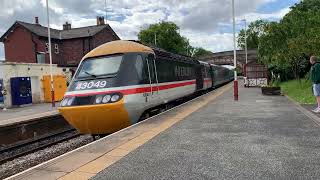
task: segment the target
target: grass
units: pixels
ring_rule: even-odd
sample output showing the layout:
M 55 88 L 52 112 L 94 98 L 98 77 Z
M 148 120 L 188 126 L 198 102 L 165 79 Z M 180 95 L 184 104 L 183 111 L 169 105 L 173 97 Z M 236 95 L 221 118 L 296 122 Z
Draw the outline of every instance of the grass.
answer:
M 311 82 L 304 79 L 300 79 L 300 81 L 298 80 L 291 80 L 280 84 L 281 88 L 282 91 L 287 95 L 296 101 L 301 104 L 315 104 L 316 102 L 315 98 L 312 93 L 312 89 L 311 88 L 312 84 Z

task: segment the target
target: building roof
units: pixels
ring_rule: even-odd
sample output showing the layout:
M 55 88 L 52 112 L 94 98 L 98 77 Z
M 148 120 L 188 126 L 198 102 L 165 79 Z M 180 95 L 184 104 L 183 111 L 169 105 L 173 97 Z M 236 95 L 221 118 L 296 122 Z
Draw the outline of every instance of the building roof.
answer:
M 228 56 L 232 56 L 234 55 L 234 51 L 224 51 L 222 52 L 218 52 L 207 55 L 200 57 L 200 59 L 216 58 L 224 57 Z M 247 51 L 248 55 L 257 56 L 257 51 L 256 49 L 252 49 Z M 241 55 L 245 55 L 245 50 L 237 50 L 236 53 L 238 56 Z
M 64 40 L 65 39 L 70 39 L 88 37 L 92 36 L 96 34 L 102 30 L 106 28 L 108 28 L 114 35 L 120 39 L 110 26 L 107 24 L 103 24 L 105 25 L 97 25 L 84 27 L 78 28 L 73 28 L 69 30 L 59 30 L 50 28 L 51 38 Z M 7 35 L 19 25 L 23 26 L 24 27 L 33 33 L 39 36 L 46 37 L 48 37 L 48 32 L 47 27 L 42 26 L 37 24 L 33 24 L 20 21 L 16 21 L 0 39 L 2 43 Z

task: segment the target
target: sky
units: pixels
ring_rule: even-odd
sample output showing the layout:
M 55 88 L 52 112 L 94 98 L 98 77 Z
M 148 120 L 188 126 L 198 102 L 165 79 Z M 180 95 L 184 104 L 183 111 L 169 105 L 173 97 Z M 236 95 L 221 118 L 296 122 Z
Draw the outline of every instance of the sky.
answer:
M 180 28 L 180 33 L 184 36 L 189 39 L 191 45 L 197 47 L 202 47 L 213 52 L 219 52 L 233 49 L 232 18 L 231 0 L 130 0 L 107 0 L 107 6 L 105 6 L 105 0 L 49 0 L 50 23 L 52 28 L 58 29 L 62 29 L 62 24 L 67 21 L 72 24 L 72 27 L 82 27 L 96 24 L 96 16 L 105 16 L 107 11 L 107 21 L 121 39 L 137 39 L 137 35 L 141 29 L 147 28 L 149 24 L 157 23 L 163 21 L 171 21 L 177 24 Z M 301 0 L 235 0 L 236 22 L 237 32 L 244 27 L 243 19 L 246 19 L 249 23 L 256 20 L 263 19 L 277 21 L 290 11 L 290 7 Z M 16 20 L 32 23 L 34 23 L 34 17 L 39 17 L 40 25 L 47 26 L 46 19 L 46 5 L 45 0 L 0 0 L 0 35 L 1 37 Z M 0 42 L 0 60 L 4 60 L 4 51 L 3 44 Z

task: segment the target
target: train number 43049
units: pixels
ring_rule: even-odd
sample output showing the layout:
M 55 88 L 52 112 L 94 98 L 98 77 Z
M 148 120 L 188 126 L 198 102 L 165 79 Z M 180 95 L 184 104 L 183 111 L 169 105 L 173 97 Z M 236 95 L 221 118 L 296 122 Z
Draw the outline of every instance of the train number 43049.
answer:
M 106 87 L 107 83 L 106 81 L 92 81 L 88 82 L 81 82 L 77 83 L 76 88 L 74 89 L 79 90 L 92 89 L 92 88 L 96 89 L 97 88 L 102 88 Z

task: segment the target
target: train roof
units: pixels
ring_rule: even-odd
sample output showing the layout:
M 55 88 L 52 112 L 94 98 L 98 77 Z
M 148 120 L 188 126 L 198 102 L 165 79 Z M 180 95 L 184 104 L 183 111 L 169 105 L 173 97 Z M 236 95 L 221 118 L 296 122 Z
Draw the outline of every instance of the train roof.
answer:
M 115 54 L 123 53 L 138 52 L 142 52 L 154 54 L 157 58 L 175 61 L 187 63 L 192 64 L 199 64 L 199 62 L 191 57 L 179 54 L 169 52 L 163 49 L 147 45 L 144 44 L 138 41 L 130 40 L 116 40 L 118 41 L 114 41 L 107 43 L 106 43 L 94 49 L 85 55 L 82 59 L 86 59 L 91 57 L 95 57 L 108 55 Z
M 210 64 L 206 62 L 202 61 L 198 61 L 201 62 L 199 63 L 205 65 L 210 66 Z
M 132 41 L 120 40 L 115 41 L 109 42 L 99 46 L 88 53 L 82 58 L 84 59 L 92 57 L 95 57 L 107 55 L 123 53 L 138 52 L 143 52 L 155 54 L 155 53 L 151 48 L 140 43 L 139 43 Z

